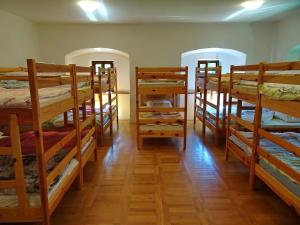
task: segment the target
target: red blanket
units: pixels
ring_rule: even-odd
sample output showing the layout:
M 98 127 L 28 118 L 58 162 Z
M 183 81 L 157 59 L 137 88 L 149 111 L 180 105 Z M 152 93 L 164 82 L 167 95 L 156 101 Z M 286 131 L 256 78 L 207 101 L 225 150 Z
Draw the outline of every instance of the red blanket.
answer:
M 34 154 L 35 152 L 35 136 L 32 130 L 28 132 L 22 133 L 21 132 L 20 136 L 22 152 L 23 155 Z M 52 146 L 59 141 L 69 133 L 68 131 L 48 131 L 43 133 L 44 149 L 46 150 L 50 148 Z M 0 146 L 3 147 L 9 147 L 11 146 L 10 137 L 5 137 L 7 138 L 0 139 Z M 71 150 L 76 144 L 76 138 L 74 138 L 64 146 L 64 149 Z M 82 132 L 82 136 L 85 136 L 88 131 L 87 129 Z

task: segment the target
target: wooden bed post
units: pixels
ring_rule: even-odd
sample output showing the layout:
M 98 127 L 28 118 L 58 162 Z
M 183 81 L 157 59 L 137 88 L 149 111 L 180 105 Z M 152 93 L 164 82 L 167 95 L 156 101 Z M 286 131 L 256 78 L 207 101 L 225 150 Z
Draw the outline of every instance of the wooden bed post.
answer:
M 184 108 L 185 106 L 184 113 L 184 150 L 186 150 L 187 138 L 187 109 L 188 93 L 188 68 L 186 65 L 185 70 L 185 77 L 186 75 L 185 82 L 185 103 Z
M 231 115 L 232 99 L 232 93 L 231 93 L 233 86 L 233 74 L 234 72 L 233 65 L 231 65 L 230 72 L 230 77 L 229 92 L 229 96 L 228 111 L 227 124 L 226 141 L 225 158 L 227 160 L 228 160 L 229 152 L 229 146 L 228 140 L 230 136 L 230 131 L 229 126 L 230 128 Z
M 205 66 L 205 75 L 204 80 L 203 93 L 204 91 L 203 96 L 204 94 L 203 101 L 203 115 L 202 130 L 202 134 L 203 138 L 205 137 L 206 129 L 206 113 L 207 97 L 207 89 L 208 73 L 208 63 L 206 63 Z
M 22 152 L 20 138 L 20 134 L 18 120 L 17 116 L 15 114 L 11 114 L 9 117 L 9 121 L 10 135 L 11 145 L 12 155 L 15 160 L 16 160 L 14 164 L 14 168 L 16 183 L 16 189 L 18 197 L 19 207 L 21 211 L 22 212 L 26 212 L 26 208 L 28 208 L 28 204 L 26 196 L 26 186 L 24 178 L 24 169 L 23 165 Z
M 216 146 L 217 145 L 219 144 L 219 117 L 220 105 L 220 101 L 221 85 L 221 75 L 222 67 L 220 66 L 218 66 L 217 73 L 218 79 L 217 96 L 217 101 L 216 118 L 216 124 L 215 122 L 216 126 L 215 139 Z
M 103 146 L 104 144 L 104 131 L 103 127 L 104 129 L 103 112 L 103 106 L 102 89 L 102 83 L 101 78 L 102 72 L 100 68 L 99 67 L 98 76 L 98 80 L 99 86 L 98 84 L 99 102 L 100 106 L 99 110 L 100 110 L 99 114 L 100 118 L 100 132 L 99 136 L 100 134 L 99 140 L 100 138 L 100 146 Z
M 257 89 L 257 93 L 256 104 L 254 122 L 253 139 L 253 143 L 250 168 L 250 174 L 249 179 L 250 189 L 253 190 L 255 186 L 255 166 L 257 159 L 257 149 L 260 143 L 260 136 L 258 132 L 261 127 L 262 112 L 261 101 L 261 96 L 259 90 L 259 85 L 262 84 L 263 80 L 264 70 L 264 64 L 260 62 L 259 67 L 258 82 Z
M 76 155 L 76 159 L 79 161 L 80 167 L 79 174 L 77 180 L 76 179 L 77 187 L 80 191 L 81 190 L 83 186 L 83 172 L 81 164 L 82 164 L 81 145 L 81 141 L 80 122 L 79 112 L 78 97 L 77 78 L 76 66 L 75 64 L 71 64 L 71 74 L 70 74 L 72 82 L 72 89 L 71 87 L 72 93 L 71 91 L 73 98 L 74 96 L 74 112 L 75 110 L 74 116 L 74 120 L 73 122 L 76 128 L 76 137 L 78 150 Z
M 31 98 L 33 122 L 33 129 L 35 136 L 36 151 L 38 163 L 39 173 L 39 182 L 40 188 L 41 202 L 43 218 L 43 225 L 50 225 L 50 217 L 48 197 L 48 190 L 46 172 L 46 164 L 44 156 L 44 152 L 43 135 L 42 125 L 40 121 L 40 111 L 39 100 L 38 89 L 37 76 L 36 78 L 37 73 L 36 69 L 35 60 L 31 59 L 28 59 L 27 62 L 28 73 L 29 83 Z
M 94 80 L 95 76 L 95 70 L 94 66 L 92 66 L 90 67 L 91 71 L 91 87 L 92 91 L 91 108 L 91 113 L 93 116 L 94 117 L 92 123 L 95 128 L 97 127 L 96 121 L 96 117 L 95 102 L 95 78 Z M 96 147 L 94 151 L 94 157 L 96 161 L 98 160 L 97 147 Z M 97 130 L 95 135 L 94 133 L 95 137 L 96 135 L 96 140 L 98 139 L 97 136 Z
M 136 77 L 135 75 L 136 82 L 135 80 L 136 84 L 136 122 L 137 126 L 136 127 L 137 143 L 137 149 L 140 149 L 141 148 L 140 143 L 141 145 L 139 134 L 139 126 L 140 128 L 139 119 L 139 103 L 140 105 L 139 100 L 140 100 L 139 96 L 139 92 L 138 88 L 139 90 L 138 81 L 138 70 L 139 70 L 137 66 L 136 69 Z
M 113 120 L 112 111 L 112 99 L 111 101 L 112 97 L 111 99 L 112 94 L 111 87 L 111 76 L 112 68 L 109 68 L 108 71 L 108 87 L 109 91 L 108 93 L 109 109 L 109 116 L 110 122 L 109 120 L 110 124 L 110 135 L 112 138 L 113 130 L 113 123 L 112 118 Z
M 196 108 L 197 98 L 197 68 L 195 68 L 195 82 L 194 97 L 194 116 L 193 120 L 194 118 L 193 124 L 194 122 L 194 127 L 195 129 L 196 121 L 196 112 L 197 106 Z
M 118 97 L 118 87 L 117 83 L 118 79 L 116 78 L 118 77 L 117 72 L 117 68 L 114 68 L 115 76 L 115 89 L 116 105 L 116 116 L 117 128 L 119 125 L 119 116 L 118 111 L 119 113 Z

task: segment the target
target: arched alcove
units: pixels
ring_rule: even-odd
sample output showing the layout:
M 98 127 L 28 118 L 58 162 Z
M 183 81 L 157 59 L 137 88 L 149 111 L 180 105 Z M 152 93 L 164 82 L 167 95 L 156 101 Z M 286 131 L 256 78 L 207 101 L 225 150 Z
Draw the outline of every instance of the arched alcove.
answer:
M 244 65 L 246 62 L 246 54 L 240 51 L 235 50 L 231 49 L 219 48 L 206 48 L 202 49 L 198 49 L 185 52 L 181 54 L 181 66 L 188 66 L 189 70 L 189 83 L 188 85 L 190 90 L 194 91 L 195 83 L 195 68 L 197 65 L 198 60 L 216 59 L 220 60 L 222 68 L 222 73 L 230 73 L 230 65 Z M 194 96 L 190 93 L 188 100 L 188 119 L 193 119 L 193 112 Z
M 128 107 L 128 103 L 130 102 L 130 98 L 129 94 L 130 90 L 130 73 L 129 54 L 119 50 L 108 48 L 87 48 L 85 49 L 81 49 L 73 51 L 65 55 L 65 61 L 67 65 L 73 63 L 77 65 L 84 66 L 90 66 L 92 61 L 96 61 L 109 60 L 114 61 L 114 65 L 117 69 L 118 73 L 118 80 L 119 102 L 119 119 L 130 120 L 130 107 Z

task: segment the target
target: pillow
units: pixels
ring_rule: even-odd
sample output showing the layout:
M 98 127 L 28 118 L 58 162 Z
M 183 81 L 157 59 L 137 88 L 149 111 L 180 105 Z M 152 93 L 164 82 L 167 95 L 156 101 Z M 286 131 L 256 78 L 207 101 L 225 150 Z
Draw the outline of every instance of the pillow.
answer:
M 149 107 L 158 107 L 167 108 L 171 108 L 172 106 L 172 105 L 171 101 L 167 100 L 148 100 L 150 101 L 146 101 L 146 106 Z
M 273 119 L 274 115 L 274 111 L 269 110 L 267 109 L 263 109 L 262 112 L 262 121 L 266 122 L 264 121 L 269 121 Z
M 295 117 L 291 116 L 288 115 L 280 112 L 275 112 L 274 116 L 277 118 L 289 123 L 298 123 L 300 122 L 300 118 Z

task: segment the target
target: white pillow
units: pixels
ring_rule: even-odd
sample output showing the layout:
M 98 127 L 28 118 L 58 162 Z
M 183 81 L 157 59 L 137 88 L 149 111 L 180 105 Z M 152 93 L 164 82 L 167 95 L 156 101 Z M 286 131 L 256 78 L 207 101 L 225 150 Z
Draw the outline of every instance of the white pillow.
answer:
M 300 118 L 295 117 L 291 116 L 288 115 L 280 112 L 275 112 L 274 116 L 286 122 L 291 123 L 298 123 L 300 122 Z

